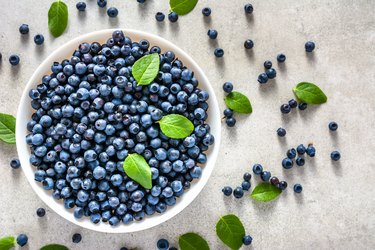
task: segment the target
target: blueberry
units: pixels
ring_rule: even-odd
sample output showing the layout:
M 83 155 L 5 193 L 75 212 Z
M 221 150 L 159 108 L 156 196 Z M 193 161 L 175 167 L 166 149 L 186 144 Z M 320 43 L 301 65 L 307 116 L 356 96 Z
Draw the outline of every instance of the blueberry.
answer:
M 251 173 L 247 172 L 245 172 L 243 176 L 244 181 L 250 181 L 252 176 L 251 177 Z
M 297 149 L 297 153 L 300 155 L 303 155 L 306 151 L 306 149 L 303 144 L 299 144 L 301 145 L 298 145 Z
M 97 0 L 97 5 L 101 8 L 102 8 L 106 7 L 107 3 L 107 0 Z
M 340 152 L 336 151 L 333 151 L 330 156 L 332 157 L 330 158 L 334 161 L 336 161 L 340 160 L 341 156 Z
M 278 54 L 277 56 L 277 60 L 280 64 L 281 63 L 285 62 L 286 58 L 286 56 L 285 55 L 281 53 L 282 54 Z
M 34 40 L 35 44 L 40 45 L 44 43 L 44 36 L 42 34 L 38 34 L 34 36 Z
M 155 19 L 159 22 L 160 22 L 164 21 L 165 17 L 165 14 L 161 12 L 157 12 L 155 15 Z
M 266 73 L 261 73 L 258 77 L 257 81 L 261 84 L 263 84 L 267 83 L 268 79 L 268 77 Z
M 264 67 L 265 69 L 269 69 L 272 68 L 272 62 L 268 60 L 264 62 Z
M 28 34 L 29 32 L 29 26 L 26 24 L 22 24 L 19 28 L 19 32 L 22 34 Z
M 252 4 L 249 3 L 244 6 L 245 13 L 250 14 L 252 14 L 254 9 L 253 8 Z
M 207 33 L 207 35 L 208 35 L 210 39 L 216 39 L 218 34 L 218 32 L 214 29 L 209 29 Z
M 283 181 L 281 181 L 280 183 L 279 181 L 278 188 L 281 190 L 285 190 L 287 187 L 287 182 Z
M 9 58 L 9 61 L 12 66 L 15 66 L 19 64 L 20 60 L 19 56 L 17 55 L 13 55 L 15 54 L 11 55 Z
M 266 73 L 269 79 L 274 79 L 276 76 L 276 70 L 273 68 L 271 68 L 267 70 Z
M 252 49 L 254 47 L 254 43 L 251 39 L 247 39 L 246 41 L 245 39 L 244 45 L 245 49 Z
M 230 82 L 226 82 L 223 84 L 223 88 L 224 92 L 229 93 L 231 93 L 233 89 L 233 84 Z
M 38 208 L 36 211 L 37 216 L 40 217 L 44 217 L 46 213 L 45 209 L 43 208 Z
M 211 15 L 211 8 L 207 7 L 204 7 L 202 10 L 202 14 L 207 17 Z
M 292 148 L 288 150 L 286 154 L 289 159 L 294 159 L 296 157 L 297 153 L 295 149 L 293 148 Z
M 314 157 L 316 153 L 316 151 L 315 147 L 311 144 L 310 143 L 306 149 L 306 152 L 308 156 L 313 157 Z
M 336 131 L 338 127 L 338 124 L 335 122 L 330 122 L 328 126 L 331 131 Z
M 296 158 L 296 164 L 299 166 L 303 166 L 305 163 L 305 159 L 304 158 L 299 156 L 299 157 Z
M 297 193 L 301 193 L 303 189 L 302 185 L 300 184 L 295 184 L 293 188 L 294 192 Z
M 76 8 L 80 11 L 85 11 L 86 7 L 86 3 L 84 2 L 79 2 L 76 4 Z
M 219 58 L 223 57 L 224 53 L 224 50 L 220 48 L 216 48 L 214 51 L 214 55 Z
M 26 245 L 28 241 L 28 239 L 27 235 L 23 234 L 21 234 L 17 236 L 16 240 L 17 244 L 21 246 L 22 247 Z
M 289 106 L 292 108 L 296 108 L 297 106 L 298 105 L 296 100 L 294 99 L 292 99 L 288 101 Z
M 241 185 L 243 190 L 248 191 L 250 188 L 251 187 L 251 183 L 248 181 L 243 181 Z
M 262 171 L 260 177 L 261 175 L 261 179 L 265 182 L 268 182 L 269 181 L 271 177 L 271 173 L 268 171 Z
M 263 167 L 259 164 L 254 164 L 253 167 L 253 173 L 256 175 L 260 175 L 263 171 Z
M 286 158 L 282 160 L 282 164 L 283 168 L 287 169 L 291 169 L 293 166 L 293 160 L 289 159 L 290 158 Z
M 159 239 L 157 242 L 157 249 L 160 250 L 168 250 L 169 246 L 169 244 L 168 240 L 164 239 Z
M 278 186 L 278 185 L 280 182 L 278 178 L 274 176 L 272 178 L 271 176 L 270 182 L 272 185 L 277 186 Z
M 178 14 L 175 12 L 170 12 L 168 15 L 168 17 L 169 21 L 173 23 L 176 22 L 177 22 L 178 18 Z
M 234 197 L 238 199 L 243 197 L 244 193 L 243 188 L 241 187 L 236 187 L 233 192 Z
M 107 9 L 107 15 L 112 18 L 113 18 L 117 17 L 118 13 L 118 9 L 115 7 L 111 7 Z
M 222 189 L 222 193 L 223 192 L 225 196 L 230 196 L 232 193 L 232 188 L 228 186 L 226 186 Z
M 305 110 L 307 107 L 307 103 L 302 103 L 304 102 L 298 104 L 299 111 L 300 110 Z
M 10 166 L 14 169 L 18 169 L 21 165 L 19 159 L 12 159 L 10 162 Z
M 308 52 L 312 52 L 315 48 L 315 43 L 311 41 L 309 41 L 305 43 L 305 51 Z
M 223 113 L 226 118 L 231 118 L 232 117 L 234 112 L 232 112 L 234 111 L 228 108 L 226 108 Z
M 250 245 L 251 244 L 253 239 L 252 238 L 250 235 L 247 235 L 243 237 L 242 241 L 244 245 Z
M 286 114 L 290 113 L 291 109 L 292 108 L 288 105 L 290 104 L 282 104 L 280 108 L 281 113 Z
M 78 219 L 82 218 L 84 215 L 84 209 L 81 207 L 77 207 L 74 209 L 74 213 L 73 213 L 75 218 Z
M 277 135 L 280 137 L 284 137 L 286 134 L 286 130 L 283 128 L 278 128 L 277 131 Z
M 72 238 L 72 242 L 75 243 L 79 243 L 82 239 L 82 238 L 81 234 L 77 233 L 73 234 Z

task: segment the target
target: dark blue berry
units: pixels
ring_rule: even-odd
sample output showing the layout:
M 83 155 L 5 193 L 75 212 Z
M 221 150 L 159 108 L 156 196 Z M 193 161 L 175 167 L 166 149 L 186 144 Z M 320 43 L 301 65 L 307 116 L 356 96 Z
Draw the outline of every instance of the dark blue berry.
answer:
M 218 34 L 218 32 L 214 29 L 209 29 L 207 33 L 207 35 L 208 35 L 210 39 L 216 39 Z
M 303 144 L 300 144 L 297 148 L 297 152 L 300 156 L 301 155 L 305 154 L 306 150 L 306 149 Z
M 232 188 L 228 186 L 226 186 L 222 189 L 222 193 L 223 192 L 225 196 L 230 196 L 232 193 Z
M 274 176 L 274 178 L 273 176 L 270 180 L 270 183 L 275 186 L 279 186 L 278 185 L 280 182 L 278 178 Z
M 19 56 L 17 55 L 12 55 L 9 57 L 9 61 L 11 65 L 15 66 L 19 64 L 20 60 Z
M 264 182 L 268 182 L 269 181 L 271 177 L 271 173 L 268 171 L 263 171 L 261 174 L 261 178 Z
M 202 9 L 202 14 L 207 17 L 211 15 L 211 8 L 207 7 L 206 7 Z
M 10 166 L 14 169 L 18 169 L 21 165 L 19 159 L 12 159 L 10 162 Z
M 308 156 L 313 157 L 315 156 L 316 152 L 316 151 L 315 147 L 311 144 L 306 148 L 306 152 Z
M 281 113 L 286 114 L 290 113 L 291 109 L 292 108 L 288 105 L 290 104 L 282 104 L 280 108 Z
M 244 46 L 246 49 L 252 49 L 254 47 L 254 43 L 251 39 L 247 39 L 246 41 L 245 39 Z
M 251 175 L 249 172 L 245 172 L 243 176 L 243 179 L 246 181 L 250 181 L 252 176 Z
M 44 217 L 46 213 L 45 209 L 43 208 L 38 208 L 36 212 L 37 216 L 40 217 Z
M 247 235 L 243 237 L 242 241 L 244 245 L 250 245 L 251 244 L 253 239 L 252 238 L 250 235 Z
M 27 235 L 23 234 L 19 234 L 21 235 L 18 235 L 16 241 L 18 245 L 22 247 L 26 245 L 28 241 L 28 239 Z
M 233 84 L 230 82 L 226 82 L 223 84 L 223 88 L 224 92 L 229 93 L 231 93 L 233 89 Z
M 224 50 L 220 48 L 216 48 L 214 51 L 214 55 L 219 58 L 223 57 L 224 53 Z
M 97 0 L 97 5 L 101 8 L 102 8 L 106 7 L 107 3 L 107 0 Z
M 42 34 L 38 34 L 34 36 L 34 40 L 35 44 L 40 45 L 44 43 L 44 36 Z
M 298 104 L 299 111 L 300 110 L 305 110 L 307 107 L 307 103 L 302 103 L 304 102 Z
M 257 81 L 261 84 L 263 84 L 267 83 L 268 79 L 268 77 L 266 73 L 261 73 L 258 77 Z
M 287 187 L 287 182 L 283 181 L 282 181 L 278 184 L 278 188 L 281 190 L 285 190 Z
M 115 7 L 111 7 L 107 9 L 107 15 L 112 18 L 113 18 L 117 17 L 118 13 L 118 9 Z
M 241 185 L 243 190 L 248 191 L 250 188 L 251 187 L 251 183 L 248 181 L 243 181 Z
M 283 128 L 278 128 L 277 131 L 277 135 L 280 137 L 284 137 L 286 134 L 286 130 Z
M 273 68 L 269 69 L 266 71 L 266 73 L 269 79 L 274 79 L 276 76 L 276 70 Z
M 286 154 L 289 159 L 294 159 L 296 157 L 297 153 L 295 149 L 293 148 L 292 148 L 288 150 Z
M 265 69 L 269 69 L 272 68 L 272 62 L 268 60 L 264 62 L 264 65 Z
M 292 108 L 296 108 L 298 104 L 296 100 L 294 99 L 292 99 L 288 101 L 289 106 Z
M 305 51 L 308 52 L 312 52 L 315 48 L 315 43 L 311 41 L 309 41 L 305 43 Z
M 287 169 L 291 169 L 293 166 L 293 160 L 289 159 L 290 158 L 286 158 L 282 160 L 282 164 L 283 168 Z
M 226 108 L 223 113 L 226 118 L 229 118 L 233 116 L 233 110 L 232 110 L 228 108 Z
M 243 188 L 241 187 L 236 187 L 233 192 L 234 197 L 238 199 L 243 197 L 244 193 Z
M 281 53 L 282 54 L 278 54 L 277 57 L 277 61 L 281 63 L 285 62 L 286 58 L 286 56 L 285 55 Z
M 155 19 L 159 22 L 160 22 L 164 21 L 165 17 L 165 14 L 161 12 L 157 12 L 155 15 Z
M 253 173 L 256 175 L 260 175 L 263 171 L 263 167 L 259 164 L 254 164 L 253 167 Z
M 236 123 L 236 119 L 233 117 L 227 117 L 226 119 L 226 123 L 228 127 L 234 127 Z
M 178 14 L 175 12 L 170 12 L 168 15 L 168 17 L 169 21 L 173 23 L 177 21 L 178 19 Z
M 169 246 L 169 244 L 168 240 L 164 239 L 159 239 L 157 243 L 157 249 L 160 250 L 168 250 Z
M 249 14 L 253 13 L 253 9 L 254 11 L 252 4 L 249 3 L 244 6 L 245 13 Z
M 328 127 L 330 127 L 328 128 L 332 131 L 336 131 L 338 128 L 338 124 L 335 122 L 330 122 Z
M 22 34 L 28 34 L 29 32 L 29 26 L 26 24 L 22 24 L 19 28 L 19 32 Z
M 76 8 L 80 11 L 85 11 L 86 7 L 86 3 L 84 2 L 79 2 L 76 4 Z
M 72 238 L 72 242 L 75 243 L 79 243 L 82 239 L 82 238 L 81 234 L 77 233 L 73 234 Z
M 295 184 L 293 188 L 294 192 L 297 193 L 301 193 L 303 189 L 301 184 Z
M 296 164 L 299 166 L 303 166 L 305 163 L 305 159 L 304 158 L 299 156 L 299 157 L 296 158 Z
M 333 161 L 337 161 L 340 160 L 341 156 L 340 152 L 336 151 L 333 151 L 331 154 L 331 158 Z

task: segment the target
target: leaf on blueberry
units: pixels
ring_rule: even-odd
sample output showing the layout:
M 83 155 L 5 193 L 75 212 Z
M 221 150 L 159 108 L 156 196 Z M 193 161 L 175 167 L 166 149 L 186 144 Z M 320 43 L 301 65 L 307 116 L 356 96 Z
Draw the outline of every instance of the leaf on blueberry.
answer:
M 124 170 L 128 177 L 129 177 L 133 180 L 138 183 L 142 186 L 147 189 L 151 189 L 152 187 L 152 176 L 150 167 L 144 158 L 140 155 L 136 153 L 132 154 L 129 154 L 126 158 L 123 164 L 123 166 Z
M 49 244 L 51 245 L 47 245 L 39 249 L 42 250 L 68 250 L 70 249 L 65 246 L 57 244 Z
M 242 245 L 243 244 L 242 240 L 245 235 L 245 231 L 244 227 L 242 223 L 238 217 L 232 214 L 222 216 L 216 225 L 216 231 L 217 235 L 223 243 L 233 250 L 235 250 L 239 249 Z
M 190 135 L 194 129 L 194 125 L 193 124 L 189 119 L 184 116 L 177 114 L 171 114 L 169 115 L 163 116 L 163 118 L 159 121 L 158 122 L 160 125 L 161 130 L 163 134 L 170 138 L 177 139 L 185 138 L 186 137 Z
M 66 4 L 60 0 L 57 1 L 52 3 L 48 12 L 48 26 L 51 33 L 54 37 L 59 37 L 65 30 L 67 26 L 68 22 L 68 8 Z
M 179 239 L 179 246 L 181 250 L 208 250 L 210 249 L 206 240 L 199 235 L 195 233 L 187 233 L 185 234 L 180 236 Z
M 155 78 L 159 71 L 160 60 L 159 55 L 160 54 L 154 53 L 142 57 L 135 62 L 132 68 L 132 73 L 134 77 L 137 82 L 137 85 L 147 85 L 151 83 Z
M 0 238 L 0 250 L 8 250 L 14 247 L 16 242 L 15 237 L 11 236 L 7 236 Z
M 224 98 L 227 107 L 235 111 L 236 112 L 241 113 L 248 114 L 252 113 L 252 108 L 251 104 L 249 100 L 246 96 L 241 93 L 233 91 Z
M 195 7 L 198 1 L 199 0 L 170 0 L 170 9 L 175 12 L 179 15 L 183 15 L 187 14 L 192 11 Z
M 293 91 L 299 100 L 306 103 L 311 104 L 321 104 L 327 102 L 327 97 L 321 89 L 316 85 L 312 83 L 306 82 L 300 82 L 297 86 L 293 88 Z
M 8 114 L 0 113 L 0 140 L 4 141 L 6 143 L 10 144 L 14 144 L 16 143 L 15 134 L 15 130 L 16 118 L 13 116 Z
M 273 185 L 269 183 L 261 183 L 257 185 L 252 192 L 251 197 L 256 200 L 261 201 L 270 201 L 276 198 L 280 195 L 282 191 L 280 189 Z

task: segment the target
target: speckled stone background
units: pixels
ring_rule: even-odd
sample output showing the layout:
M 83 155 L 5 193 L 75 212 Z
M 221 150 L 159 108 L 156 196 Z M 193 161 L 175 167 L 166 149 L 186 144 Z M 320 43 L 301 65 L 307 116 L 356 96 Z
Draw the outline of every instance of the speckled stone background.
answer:
M 375 198 L 374 193 L 375 165 L 374 161 L 375 115 L 375 0 L 252 1 L 255 11 L 250 18 L 244 14 L 243 7 L 247 0 L 214 1 L 201 0 L 194 11 L 173 24 L 168 21 L 160 24 L 155 21 L 154 14 L 158 11 L 168 12 L 168 0 L 147 0 L 146 5 L 140 5 L 134 0 L 109 0 L 108 6 L 116 6 L 119 10 L 119 17 L 110 21 L 104 10 L 98 8 L 95 0 L 87 0 L 86 13 L 78 13 L 75 7 L 76 1 L 67 0 L 70 12 L 69 27 L 61 37 L 54 39 L 47 30 L 47 13 L 51 0 L 26 1 L 11 1 L 1 0 L 0 17 L 0 52 L 4 55 L 0 67 L 0 111 L 15 115 L 21 94 L 26 83 L 36 68 L 49 53 L 71 39 L 85 33 L 101 29 L 119 27 L 138 29 L 160 35 L 178 45 L 192 56 L 203 69 L 214 87 L 222 110 L 224 107 L 222 85 L 224 81 L 233 81 L 236 90 L 246 93 L 251 100 L 254 111 L 250 116 L 237 116 L 238 123 L 234 129 L 222 128 L 223 138 L 215 171 L 205 188 L 194 202 L 176 217 L 157 227 L 137 233 L 121 235 L 98 233 L 82 229 L 66 221 L 47 208 L 47 216 L 39 219 L 35 214 L 36 208 L 45 206 L 31 189 L 21 170 L 11 170 L 9 160 L 17 155 L 15 146 L 0 143 L 0 236 L 27 233 L 29 237 L 28 249 L 38 249 L 47 243 L 62 243 L 73 249 L 118 249 L 122 246 L 155 249 L 155 243 L 161 237 L 168 238 L 176 247 L 178 235 L 191 231 L 197 232 L 207 239 L 212 249 L 226 249 L 216 236 L 215 225 L 221 214 L 234 213 L 240 217 L 254 239 L 251 249 L 373 249 L 375 245 Z M 267 203 L 254 202 L 246 196 L 242 199 L 224 198 L 220 190 L 225 185 L 237 186 L 241 181 L 243 171 L 249 171 L 254 163 L 261 163 L 274 174 L 288 181 L 289 185 L 300 182 L 304 188 L 303 194 L 294 194 L 290 186 L 277 200 Z M 279 106 L 293 97 L 291 88 L 300 81 L 315 82 L 324 89 L 329 98 L 328 103 L 318 107 L 310 107 L 305 111 L 281 116 Z M 281 168 L 281 161 L 288 148 L 313 141 L 317 149 L 317 156 L 303 167 L 286 171 Z M 277 79 L 262 87 L 256 82 L 257 76 L 263 69 L 263 61 L 267 59 L 275 60 L 276 55 L 283 51 L 288 58 L 283 66 L 275 64 L 278 74 Z M 306 55 L 303 44 L 308 40 L 315 40 L 317 47 L 313 54 Z M 7 60 L 11 53 L 20 54 L 21 64 L 12 68 Z M 342 160 L 334 165 L 330 159 L 330 152 L 337 148 L 342 154 Z M 38 47 L 33 42 L 33 37 L 37 32 L 45 35 L 45 45 Z M 17 32 L 21 23 L 30 24 L 30 35 L 24 37 Z M 246 38 L 254 39 L 255 47 L 250 53 L 244 50 L 243 43 Z M 211 42 L 206 35 L 208 28 L 216 28 L 219 34 L 217 40 Z M 217 45 L 225 50 L 224 58 L 217 60 L 212 53 Z M 84 237 L 80 244 L 71 244 L 71 235 L 79 231 Z M 340 126 L 336 133 L 329 132 L 327 124 L 334 119 Z M 212 8 L 211 18 L 204 19 L 200 10 L 207 5 Z M 275 131 L 281 126 L 286 128 L 287 135 L 283 140 L 277 137 Z

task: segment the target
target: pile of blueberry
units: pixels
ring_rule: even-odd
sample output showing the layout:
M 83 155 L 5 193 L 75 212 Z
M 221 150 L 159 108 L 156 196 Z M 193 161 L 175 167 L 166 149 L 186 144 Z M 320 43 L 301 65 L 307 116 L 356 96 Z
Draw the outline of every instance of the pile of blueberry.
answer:
M 230 108 L 226 108 L 223 112 L 226 123 L 228 127 L 234 127 L 236 123 L 236 119 L 232 116 L 234 115 L 234 111 L 231 109 Z M 223 88 L 224 92 L 228 94 L 232 92 L 233 90 L 233 84 L 230 82 L 226 82 L 223 84 Z
M 287 102 L 289 103 L 283 104 L 280 106 L 280 110 L 282 114 L 287 114 L 291 112 L 291 110 L 298 107 L 299 110 L 305 110 L 307 108 L 307 104 L 303 102 L 298 103 L 295 99 L 292 99 Z
M 35 111 L 27 125 L 28 133 L 26 140 L 31 149 L 30 163 L 36 167 L 35 180 L 43 184 L 44 189 L 53 191 L 52 196 L 56 199 L 63 199 L 66 209 L 74 208 L 74 215 L 77 219 L 88 215 L 93 223 L 108 222 L 112 225 L 117 225 L 121 220 L 126 224 L 134 220 L 142 220 L 146 214 L 161 213 L 176 203 L 176 198 L 182 195 L 190 186 L 191 181 L 200 177 L 202 172 L 201 165 L 207 163 L 205 152 L 215 139 L 210 132 L 210 127 L 206 122 L 209 96 L 207 92 L 198 88 L 198 81 L 191 70 L 185 67 L 182 61 L 177 59 L 172 51 L 162 53 L 158 46 L 151 47 L 147 40 L 134 42 L 117 29 L 105 44 L 93 43 L 82 43 L 70 59 L 64 60 L 60 63 L 56 62 L 51 66 L 52 74 L 44 76 L 41 83 L 29 92 L 32 107 Z M 123 162 L 129 153 L 137 153 L 143 156 L 151 167 L 153 188 L 148 191 L 129 178 L 123 171 Z M 181 114 L 191 120 L 195 128 L 193 133 L 185 139 L 170 139 L 161 132 L 157 123 L 165 114 Z M 160 57 L 160 67 L 158 75 L 149 86 L 138 86 L 132 75 L 132 66 L 136 60 L 150 53 L 158 53 Z
M 241 186 L 236 187 L 234 190 L 229 186 L 225 186 L 222 190 L 222 191 L 225 196 L 229 196 L 233 194 L 234 197 L 240 199 L 238 198 L 242 198 L 244 194 L 244 190 L 247 191 L 251 188 L 251 182 L 250 184 L 251 177 L 252 177 L 250 173 L 246 172 L 243 176 L 243 183 L 242 181 Z
M 265 73 L 261 73 L 258 77 L 258 79 L 257 79 L 260 84 L 263 84 L 267 83 L 269 79 L 273 79 L 275 78 L 277 73 L 275 69 L 273 68 L 272 67 L 272 62 L 269 60 L 268 60 L 264 62 L 264 67 L 266 71 Z
M 294 158 L 297 165 L 298 166 L 302 166 L 305 164 L 305 160 L 304 156 L 305 152 L 309 157 L 314 157 L 316 153 L 316 150 L 313 144 L 308 144 L 308 147 L 306 147 L 302 144 L 299 144 L 296 149 L 292 148 L 287 150 L 286 155 L 287 157 L 282 160 L 282 164 L 283 168 L 287 169 L 291 169 L 293 167 L 294 163 Z

